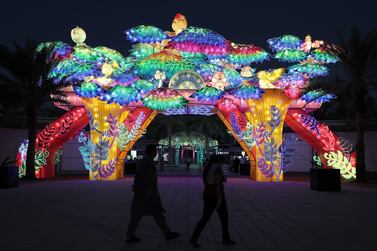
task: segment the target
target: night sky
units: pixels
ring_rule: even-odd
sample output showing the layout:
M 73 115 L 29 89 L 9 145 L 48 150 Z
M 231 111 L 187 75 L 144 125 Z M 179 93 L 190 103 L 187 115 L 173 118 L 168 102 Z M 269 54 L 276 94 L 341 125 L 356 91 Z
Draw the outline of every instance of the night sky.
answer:
M 303 37 L 307 34 L 311 34 L 314 39 L 322 39 L 332 43 L 337 41 L 336 30 L 347 35 L 353 26 L 358 27 L 364 33 L 377 24 L 377 1 L 358 0 L 351 4 L 341 1 L 320 0 L 300 1 L 247 1 L 209 1 L 205 0 L 147 1 L 143 0 L 123 1 L 81 1 L 75 0 L 53 1 L 14 1 L 6 0 L 1 3 L 0 27 L 1 35 L 0 43 L 9 45 L 14 41 L 22 43 L 28 40 L 34 40 L 39 42 L 59 40 L 73 44 L 70 39 L 70 30 L 77 25 L 85 29 L 87 34 L 87 45 L 94 46 L 103 45 L 120 51 L 125 55 L 130 47 L 130 42 L 126 40 L 123 31 L 131 27 L 141 24 L 148 24 L 157 26 L 165 30 L 171 30 L 171 21 L 178 11 L 186 16 L 190 25 L 213 29 L 232 41 L 240 43 L 253 43 L 266 49 L 266 42 L 268 38 L 285 34 L 293 34 Z

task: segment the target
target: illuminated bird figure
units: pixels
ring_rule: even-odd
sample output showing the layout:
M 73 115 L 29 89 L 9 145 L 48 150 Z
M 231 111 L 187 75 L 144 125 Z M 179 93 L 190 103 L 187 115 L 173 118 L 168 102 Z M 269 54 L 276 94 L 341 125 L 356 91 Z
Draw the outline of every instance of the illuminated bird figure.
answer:
M 172 28 L 176 35 L 183 31 L 187 28 L 188 23 L 186 17 L 183 15 L 179 13 L 177 13 L 172 23 Z
M 324 42 L 320 40 L 319 40 L 312 41 L 312 39 L 310 35 L 307 35 L 304 42 L 301 46 L 301 50 L 302 50 L 308 53 L 313 48 L 318 48 L 324 45 Z

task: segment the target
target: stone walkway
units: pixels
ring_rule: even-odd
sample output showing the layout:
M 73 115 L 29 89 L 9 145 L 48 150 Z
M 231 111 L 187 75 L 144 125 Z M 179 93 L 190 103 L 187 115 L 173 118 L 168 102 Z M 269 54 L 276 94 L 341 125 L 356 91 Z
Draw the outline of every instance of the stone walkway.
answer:
M 164 240 L 151 216 L 144 218 L 137 233 L 144 241 L 132 245 L 124 243 L 125 229 L 129 219 L 129 210 L 132 197 L 131 186 L 134 179 L 128 178 L 113 182 L 93 182 L 81 179 L 69 180 L 41 181 L 30 183 L 23 183 L 17 188 L 0 190 L 0 250 L 191 250 L 188 240 L 201 213 L 202 207 L 201 195 L 202 185 L 199 177 L 160 177 L 159 182 L 162 199 L 166 209 L 168 222 L 173 230 L 181 232 L 181 238 L 168 242 Z M 308 182 L 256 183 L 244 178 L 230 178 L 225 188 L 230 216 L 230 230 L 232 237 L 238 244 L 234 247 L 221 247 L 221 230 L 217 214 L 212 218 L 201 237 L 202 250 L 317 250 L 375 250 L 377 219 L 377 190 L 375 185 L 359 186 L 350 184 L 344 185 L 342 193 L 310 191 Z

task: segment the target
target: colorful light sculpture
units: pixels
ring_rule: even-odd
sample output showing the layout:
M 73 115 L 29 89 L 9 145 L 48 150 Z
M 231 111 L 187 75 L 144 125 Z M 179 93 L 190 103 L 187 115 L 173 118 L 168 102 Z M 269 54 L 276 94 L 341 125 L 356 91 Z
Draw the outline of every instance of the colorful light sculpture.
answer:
M 328 74 L 328 70 L 325 64 L 337 62 L 338 58 L 326 50 L 327 46 L 323 41 L 313 40 L 308 34 L 304 41 L 295 36 L 287 35 L 270 39 L 267 42 L 273 53 L 270 57 L 268 52 L 252 44 L 241 44 L 231 43 L 218 33 L 207 29 L 189 26 L 185 17 L 181 14 L 176 14 L 172 24 L 173 32 L 165 32 L 156 27 L 142 25 L 129 29 L 125 35 L 134 43 L 129 56 L 125 57 L 116 51 L 102 46 L 93 48 L 85 44 L 86 34 L 84 30 L 78 27 L 72 30 L 72 39 L 77 45 L 73 47 L 61 42 L 52 42 L 41 45 L 39 51 L 47 46 L 53 50 L 49 58 L 58 62 L 49 75 L 54 81 L 65 81 L 71 84 L 69 90 L 74 90 L 73 96 L 78 100 L 75 104 L 84 105 L 86 112 L 85 119 L 78 116 L 77 121 L 82 121 L 75 128 L 72 133 L 89 121 L 91 131 L 90 136 L 80 135 L 79 140 L 83 144 L 80 148 L 86 166 L 90 171 L 90 179 L 111 180 L 122 177 L 123 162 L 127 153 L 154 117 L 160 112 L 171 115 L 178 114 L 199 114 L 208 115 L 216 113 L 234 136 L 252 161 L 252 178 L 261 181 L 279 181 L 283 179 L 283 173 L 291 162 L 294 139 L 282 139 L 282 130 L 285 120 L 299 135 L 316 147 L 324 167 L 340 168 L 344 178 L 354 178 L 355 155 L 349 151 L 346 144 L 335 136 L 328 127 L 320 123 L 304 111 L 309 103 L 315 103 L 316 108 L 336 97 L 319 91 L 306 92 L 311 78 Z M 256 74 L 252 64 L 261 62 L 270 58 L 289 63 L 297 63 L 286 68 L 260 70 Z M 51 168 L 51 164 L 57 150 L 53 147 L 55 143 L 49 143 L 49 147 L 37 149 L 50 152 L 40 170 L 42 178 Z M 63 142 L 60 138 L 51 136 L 51 142 Z M 291 106 L 302 109 L 294 112 Z

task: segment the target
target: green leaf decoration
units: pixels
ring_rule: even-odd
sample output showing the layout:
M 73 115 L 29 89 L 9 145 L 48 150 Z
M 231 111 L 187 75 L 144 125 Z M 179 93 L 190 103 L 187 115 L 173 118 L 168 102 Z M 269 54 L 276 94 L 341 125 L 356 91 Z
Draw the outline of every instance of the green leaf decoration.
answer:
M 106 160 L 108 157 L 108 153 L 110 145 L 109 140 L 106 140 L 100 139 L 98 143 L 95 145 L 94 158 L 97 160 Z
M 117 146 L 121 149 L 119 150 L 123 151 L 129 142 L 129 132 L 127 127 L 122 123 L 118 126 L 118 133 L 117 142 Z
M 38 169 L 42 168 L 42 166 L 47 164 L 47 162 L 46 160 L 49 155 L 49 152 L 45 150 L 41 150 L 41 151 L 36 152 L 35 157 L 35 168 Z
M 352 166 L 347 157 L 339 150 L 337 152 L 333 152 L 333 151 L 324 154 L 324 157 L 327 161 L 327 165 L 334 168 L 339 169 L 342 176 L 346 179 L 352 179 L 356 178 L 356 168 L 352 167 Z
M 269 141 L 265 141 L 264 145 L 265 157 L 266 161 L 268 161 L 272 162 L 277 160 L 278 158 L 278 148 L 273 138 L 272 137 Z
M 242 139 L 248 147 L 250 149 L 254 147 L 256 143 L 255 136 L 253 134 L 253 127 L 251 123 L 247 122 L 245 130 L 243 133 L 243 135 Z
M 63 155 L 63 150 L 60 148 L 56 153 L 54 161 L 55 165 L 58 165 L 61 159 L 62 153 Z
M 321 167 L 322 167 L 322 162 L 320 156 L 316 155 L 313 156 L 313 161 L 316 166 Z

